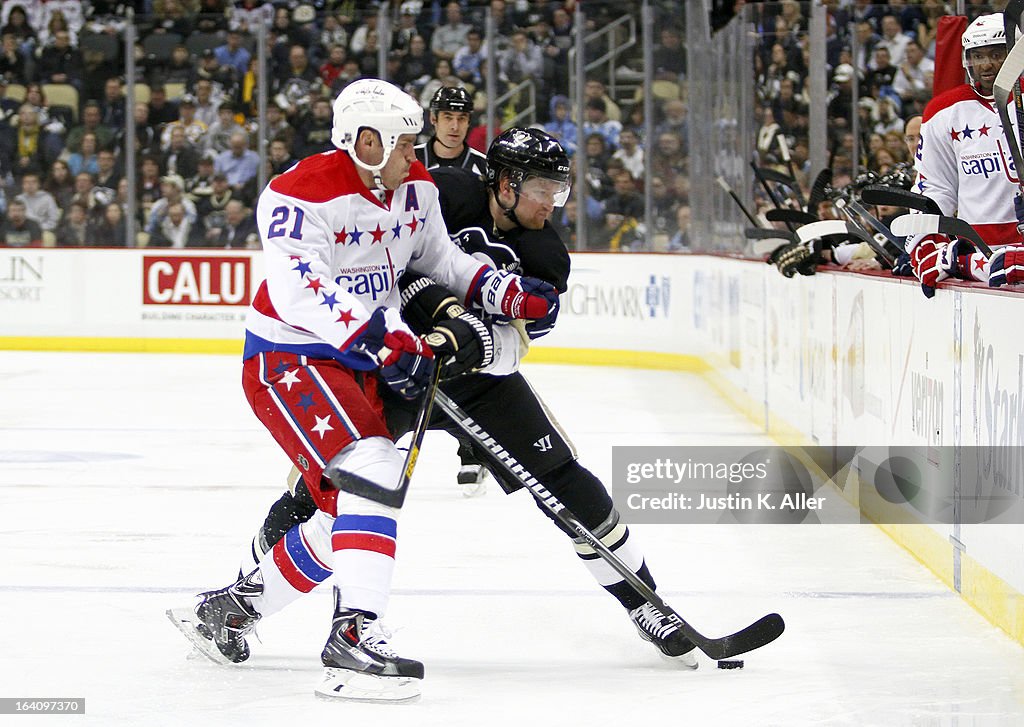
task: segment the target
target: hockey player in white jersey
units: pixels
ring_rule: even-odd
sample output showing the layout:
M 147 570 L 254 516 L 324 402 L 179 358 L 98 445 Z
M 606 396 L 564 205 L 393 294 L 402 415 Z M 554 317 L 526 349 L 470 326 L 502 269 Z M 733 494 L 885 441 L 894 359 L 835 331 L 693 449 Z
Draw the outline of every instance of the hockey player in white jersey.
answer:
M 1018 191 L 1018 176 L 994 104 L 993 85 L 1007 54 L 1002 13 L 980 16 L 967 27 L 962 37 L 962 63 L 970 80 L 937 96 L 925 108 L 915 162 L 917 177 L 915 190 L 936 201 L 945 216 L 955 215 L 973 225 L 995 253 L 991 260 L 966 241 L 939 234 L 919 235 L 906 241 L 912 267 L 929 298 L 938 282 L 951 277 L 967 280 L 985 281 L 994 286 L 1024 281 L 1020 266 L 1024 259 L 1019 228 L 1024 217 L 1024 205 Z
M 405 460 L 390 437 L 383 415 L 382 387 L 387 386 L 408 400 L 418 397 L 430 381 L 435 353 L 400 320 L 398 280 L 406 269 L 440 280 L 467 304 L 476 303 L 489 313 L 515 319 L 542 319 L 557 305 L 557 293 L 551 284 L 491 268 L 457 249 L 450 241 L 440 214 L 437 188 L 412 151 L 422 124 L 422 107 L 396 86 L 367 78 L 347 86 L 335 101 L 332 141 L 338 149 L 309 157 L 272 181 L 259 197 L 257 219 L 265 254 L 266 281 L 259 288 L 248 314 L 242 384 L 253 411 L 301 472 L 318 509 L 312 523 L 323 535 L 311 561 L 297 564 L 290 558 L 271 558 L 229 587 L 202 594 L 193 616 L 172 617 L 180 629 L 209 656 L 237 662 L 249 657 L 244 638 L 261 618 L 278 611 L 315 586 L 295 587 L 304 570 L 329 567 L 339 592 L 330 634 L 322 653 L 325 677 L 316 693 L 341 698 L 399 700 L 417 696 L 424 669 L 422 663 L 396 655 L 378 621 L 387 608 L 394 561 L 399 509 L 388 496 L 398 484 Z M 456 318 L 444 324 L 436 354 L 454 357 L 460 344 L 472 345 L 481 334 L 471 321 Z

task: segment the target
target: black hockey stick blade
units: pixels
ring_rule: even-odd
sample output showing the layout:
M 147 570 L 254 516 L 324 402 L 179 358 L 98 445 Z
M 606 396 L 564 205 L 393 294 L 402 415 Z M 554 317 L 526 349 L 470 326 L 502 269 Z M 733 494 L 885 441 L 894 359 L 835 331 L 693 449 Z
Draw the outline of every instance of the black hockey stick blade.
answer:
M 779 184 L 784 185 L 792 189 L 796 187 L 796 181 L 790 176 L 770 168 L 762 167 L 758 167 L 757 170 L 764 179 Z
M 795 233 L 787 230 L 781 230 L 770 228 L 746 228 L 745 233 L 745 238 L 758 240 L 773 239 L 789 242 L 797 242 L 797 237 Z
M 433 406 L 438 389 L 443 366 L 441 360 L 435 360 L 435 367 L 419 408 L 411 440 L 399 481 L 394 489 L 388 489 L 368 479 L 345 473 L 334 471 L 324 473 L 336 489 L 353 494 L 390 507 L 401 508 L 406 497 L 411 479 L 431 416 Z
M 907 236 L 917 234 L 930 234 L 939 233 L 969 240 L 988 257 L 993 253 L 977 231 L 968 223 L 958 218 L 931 214 L 906 214 L 894 219 L 891 226 L 893 233 L 899 236 Z
M 860 199 L 867 204 L 902 207 L 916 210 L 930 214 L 942 215 L 941 209 L 934 200 L 924 195 L 900 188 L 881 185 L 870 185 L 861 190 Z
M 554 518 L 585 542 L 642 597 L 655 606 L 660 612 L 674 621 L 690 641 L 710 658 L 720 660 L 756 649 L 777 639 L 785 629 L 784 620 L 776 613 L 768 614 L 752 624 L 731 635 L 718 638 L 710 638 L 700 633 L 682 618 L 616 554 L 599 538 L 595 535 L 551 492 L 455 402 L 442 391 L 436 393 L 437 406 L 486 454 L 487 460 L 531 492 L 538 504 Z
M 813 214 L 817 214 L 818 207 L 821 202 L 825 200 L 831 187 L 832 177 L 832 172 L 831 168 L 826 168 L 821 170 L 816 177 L 809 194 L 807 212 Z
M 727 659 L 757 649 L 777 639 L 785 631 L 785 622 L 778 613 L 771 613 L 736 633 L 718 638 L 704 637 L 684 622 L 683 629 L 689 639 L 704 653 L 709 657 L 716 660 Z
M 1024 13 L 1024 0 L 1010 0 L 1003 9 L 1004 19 L 1004 30 L 1006 35 L 1007 50 L 1011 50 L 1016 40 L 1016 31 L 1020 26 L 1021 15 Z
M 800 225 L 818 221 L 819 219 L 817 215 L 800 210 L 784 208 L 776 208 L 765 211 L 765 216 L 768 221 L 775 222 L 791 222 Z

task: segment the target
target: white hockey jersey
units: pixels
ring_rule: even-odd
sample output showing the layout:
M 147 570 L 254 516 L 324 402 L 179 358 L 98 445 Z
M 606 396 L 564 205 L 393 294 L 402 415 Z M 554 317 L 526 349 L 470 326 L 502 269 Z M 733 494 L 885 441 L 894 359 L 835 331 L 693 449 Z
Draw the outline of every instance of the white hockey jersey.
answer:
M 946 216 L 955 215 L 973 225 L 989 245 L 1013 243 L 1019 241 L 1013 202 L 1018 186 L 1018 176 L 994 104 L 978 95 L 970 85 L 962 84 L 934 98 L 925 109 L 915 164 L 918 175 L 915 190 L 935 200 Z M 1011 111 L 1011 122 L 1015 124 L 1015 114 Z
M 366 355 L 347 350 L 363 330 L 372 312 L 380 306 L 398 308 L 400 300 L 397 281 L 407 267 L 440 283 L 468 301 L 474 294 L 487 267 L 458 249 L 449 238 L 439 209 L 437 188 L 421 163 L 415 161 L 405 182 L 381 200 L 363 184 L 349 155 L 342 151 L 330 151 L 307 158 L 271 182 L 260 196 L 255 214 L 264 250 L 266 279 L 259 287 L 248 313 L 244 358 L 270 351 L 286 351 L 316 358 L 333 358 L 354 369 L 376 368 Z

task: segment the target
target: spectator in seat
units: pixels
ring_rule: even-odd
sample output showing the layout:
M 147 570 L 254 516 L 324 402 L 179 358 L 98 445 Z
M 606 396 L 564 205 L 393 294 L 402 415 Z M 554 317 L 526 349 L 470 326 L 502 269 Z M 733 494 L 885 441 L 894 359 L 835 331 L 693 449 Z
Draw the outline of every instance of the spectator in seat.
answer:
M 28 218 L 25 203 L 15 198 L 9 203 L 6 218 L 0 225 L 0 246 L 21 248 L 28 247 L 42 247 L 42 230 L 38 223 Z
M 210 79 L 204 78 L 199 78 L 194 82 L 194 87 L 196 107 L 195 118 L 198 121 L 206 125 L 207 128 L 217 121 L 217 110 L 220 104 L 220 99 L 214 97 L 214 84 Z
M 148 120 L 153 129 L 158 130 L 165 125 L 178 120 L 179 112 L 176 104 L 167 99 L 165 86 L 161 83 L 151 84 L 151 95 L 148 103 L 149 111 Z
M 69 205 L 60 223 L 55 231 L 56 245 L 63 247 L 81 247 L 87 245 L 88 233 L 88 219 L 86 206 L 78 201 Z
M 21 193 L 14 198 L 21 201 L 25 206 L 27 218 L 38 223 L 42 230 L 53 232 L 57 226 L 60 214 L 54 197 L 49 193 L 41 189 L 40 175 L 36 173 L 27 173 L 21 179 Z
M 141 162 L 136 186 L 137 200 L 139 206 L 140 220 L 146 220 L 152 206 L 161 196 L 160 158 L 155 155 L 143 155 Z
M 165 126 L 161 135 L 161 148 L 166 151 L 170 147 L 172 131 L 176 128 L 182 128 L 189 143 L 195 145 L 200 143 L 207 130 L 207 126 L 196 118 L 196 101 L 194 97 L 187 94 L 181 98 L 178 107 L 178 119 Z
M 401 59 L 398 71 L 395 77 L 397 83 L 402 86 L 412 83 L 421 83 L 429 80 L 434 64 L 423 37 L 417 34 L 410 40 L 408 51 Z
M 584 109 L 587 102 L 594 99 L 602 99 L 605 103 L 605 113 L 607 118 L 614 121 L 621 122 L 621 111 L 617 104 L 607 95 L 605 83 L 598 79 L 590 79 L 585 83 L 584 90 Z
M 0 36 L 0 75 L 12 83 L 25 84 L 29 81 L 28 68 L 28 58 L 22 51 L 19 45 L 17 36 L 8 32 Z
M 99 170 L 97 154 L 98 141 L 95 132 L 87 132 L 82 135 L 78 151 L 70 153 L 65 157 L 72 174 L 76 175 L 83 171 L 96 175 Z
M 53 196 L 60 210 L 66 209 L 70 202 L 74 192 L 73 177 L 65 161 L 58 159 L 51 164 L 47 175 L 39 177 L 46 179 L 42 187 Z
M 150 110 L 148 104 L 139 102 L 135 104 L 134 112 L 136 141 L 135 148 L 137 154 L 159 152 L 159 136 L 154 126 L 150 121 Z M 119 148 L 124 149 L 123 137 L 117 144 Z
M 225 101 L 218 109 L 217 118 L 209 127 L 203 139 L 203 152 L 212 152 L 216 154 L 228 149 L 230 136 L 237 131 L 246 131 L 235 119 L 236 109 L 233 103 Z
M 254 151 L 248 148 L 249 140 L 248 134 L 243 131 L 235 131 L 229 139 L 229 148 L 215 157 L 214 169 L 216 173 L 221 173 L 225 175 L 231 187 L 238 191 L 242 189 L 248 181 L 257 175 L 259 166 L 259 155 Z
M 225 175 L 213 173 L 210 183 L 210 187 L 204 195 L 189 195 L 195 204 L 198 217 L 203 223 L 207 238 L 211 239 L 220 234 L 220 229 L 224 226 L 226 213 L 226 206 L 233 199 L 239 198 L 229 184 Z
M 229 66 L 235 69 L 236 73 L 241 76 L 248 70 L 251 54 L 242 44 L 242 33 L 237 29 L 232 29 L 227 32 L 226 43 L 214 49 L 214 53 L 219 66 Z
M 102 109 L 97 101 L 86 101 L 82 111 L 82 123 L 70 130 L 66 139 L 66 146 L 72 152 L 80 151 L 82 138 L 87 133 L 94 133 L 99 148 L 110 148 L 114 139 L 114 134 L 113 130 L 102 124 Z
M 463 21 L 462 14 L 462 9 L 459 3 L 452 0 L 445 5 L 446 23 L 435 28 L 431 38 L 431 51 L 436 59 L 453 60 L 456 54 L 464 45 L 471 26 Z
M 300 124 L 297 132 L 295 141 L 297 156 L 304 158 L 333 148 L 331 141 L 332 118 L 331 103 L 325 99 L 319 99 L 312 105 L 312 111 Z
M 97 163 L 96 182 L 98 186 L 116 190 L 120 181 L 122 175 L 117 168 L 117 160 L 113 151 L 109 149 L 101 149 L 96 153 Z
M 161 198 L 154 202 L 148 216 L 145 231 L 152 236 L 158 231 L 168 214 L 171 207 L 175 205 L 181 205 L 189 219 L 194 222 L 198 219 L 198 214 L 195 206 L 191 200 L 184 196 L 185 181 L 178 175 L 173 174 L 161 177 Z
M 269 148 L 268 157 L 271 168 L 270 173 L 275 176 L 286 171 L 298 161 L 292 155 L 288 144 L 285 139 L 274 139 L 271 143 Z
M 678 82 L 682 81 L 686 73 L 686 52 L 682 45 L 681 31 L 675 26 L 666 26 L 661 29 L 658 42 L 653 49 L 653 71 L 656 79 L 673 81 Z
M 0 35 L 10 34 L 15 37 L 23 53 L 28 54 L 39 45 L 37 33 L 32 27 L 24 6 L 28 3 L 14 3 L 11 8 L 6 25 L 0 28 Z
M 345 64 L 348 59 L 346 49 L 340 45 L 332 45 L 329 50 L 328 59 L 319 67 L 319 76 L 323 84 L 327 87 L 332 87 L 335 81 L 342 72 Z
M 197 172 L 194 177 L 186 178 L 186 192 L 188 196 L 195 204 L 200 218 L 204 217 L 201 204 L 203 200 L 209 197 L 213 190 L 214 167 L 213 156 L 209 154 L 203 154 L 199 159 Z
M 608 119 L 606 109 L 606 102 L 600 98 L 592 98 L 586 102 L 585 111 L 585 120 L 583 124 L 584 135 L 600 134 L 604 139 L 608 148 L 613 150 L 617 148 L 622 127 L 620 122 Z
M 676 231 L 669 240 L 667 248 L 669 252 L 688 252 L 691 246 L 690 243 L 689 230 L 691 219 L 691 209 L 689 205 L 681 204 L 676 208 Z
M 551 120 L 544 125 L 544 130 L 556 138 L 564 148 L 568 156 L 572 157 L 576 150 L 577 127 L 570 117 L 571 105 L 567 96 L 563 95 L 554 95 L 549 103 L 550 108 Z
M 619 137 L 620 148 L 612 154 L 612 158 L 621 160 L 627 172 L 636 180 L 642 179 L 644 175 L 644 151 L 639 145 L 639 138 L 633 130 L 623 130 Z
M 233 199 L 226 204 L 224 224 L 219 233 L 211 242 L 211 246 L 235 249 L 254 248 L 258 249 L 260 245 L 259 233 L 252 212 L 239 200 Z
M 182 248 L 202 245 L 202 233 L 201 224 L 187 214 L 184 204 L 180 202 L 175 202 L 168 205 L 166 213 L 152 232 L 147 246 L 158 247 Z
M 100 217 L 87 223 L 86 228 L 86 245 L 92 247 L 109 247 L 118 248 L 127 247 L 127 233 L 123 210 L 120 204 L 112 203 L 105 206 Z
M 19 108 L 17 128 L 12 131 L 10 143 L 4 145 L 9 151 L 10 156 L 1 167 L 6 170 L 11 170 L 16 178 L 28 172 L 42 173 L 61 151 L 61 141 L 59 137 L 48 132 L 40 126 L 38 113 L 32 105 L 24 104 Z
M 82 84 L 81 74 L 84 67 L 84 59 L 80 51 L 72 46 L 69 30 L 57 31 L 54 36 L 53 45 L 43 48 L 38 61 L 38 76 L 44 83 L 69 84 L 80 89 Z
M 169 147 L 163 156 L 162 167 L 166 174 L 176 174 L 184 178 L 192 177 L 197 173 L 200 151 L 188 141 L 185 130 L 179 126 L 171 129 L 171 139 Z
M 104 97 L 101 107 L 101 123 L 109 128 L 119 130 L 125 126 L 126 116 L 126 100 L 123 88 L 123 83 L 120 77 L 113 77 L 106 80 L 104 87 Z
M 453 73 L 464 82 L 479 86 L 482 82 L 481 66 L 485 63 L 485 50 L 483 44 L 483 37 L 480 30 L 473 28 L 466 33 L 465 44 L 457 50 L 452 60 Z
M 903 63 L 907 46 L 911 40 L 909 36 L 903 33 L 901 23 L 895 15 L 884 15 L 881 22 L 881 39 L 878 43 L 886 45 L 889 51 L 891 63 L 897 67 Z

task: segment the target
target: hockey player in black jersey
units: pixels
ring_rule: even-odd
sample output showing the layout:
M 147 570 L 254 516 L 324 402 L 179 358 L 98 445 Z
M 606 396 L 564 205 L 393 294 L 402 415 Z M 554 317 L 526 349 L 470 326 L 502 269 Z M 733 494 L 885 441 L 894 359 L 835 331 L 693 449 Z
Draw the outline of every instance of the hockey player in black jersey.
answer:
M 528 341 L 543 335 L 552 329 L 558 311 L 556 306 L 549 316 L 521 327 L 477 313 L 487 324 L 447 346 L 456 352 L 453 371 L 474 370 L 445 380 L 441 388 L 516 460 L 529 471 L 653 590 L 656 585 L 627 526 L 622 523 L 603 484 L 577 461 L 576 450 L 517 367 Z M 441 170 L 434 176 L 441 191 L 442 210 L 452 238 L 469 254 L 488 258 L 497 267 L 540 278 L 565 292 L 570 268 L 569 253 L 548 220 L 555 207 L 565 203 L 569 190 L 569 161 L 559 142 L 541 130 L 515 128 L 498 135 L 488 151 L 489 172 L 486 182 L 461 170 Z M 253 588 L 263 588 L 256 562 L 268 557 L 300 570 L 297 586 L 326 580 L 331 574 L 317 555 L 320 532 L 309 524 L 316 509 L 301 478 L 296 478 L 270 511 L 251 547 L 251 560 L 243 565 L 244 576 L 231 586 L 202 595 L 198 609 L 201 634 L 228 660 L 241 661 L 249 656 L 244 640 L 260 618 L 247 604 Z M 673 622 L 639 594 L 601 560 L 593 548 L 555 521 L 573 541 L 576 552 L 601 586 L 623 605 L 641 637 L 686 668 L 697 668 L 694 647 Z M 466 315 L 455 296 L 427 278 L 403 277 L 403 316 L 412 330 L 426 334 L 439 321 Z M 388 423 L 396 437 L 408 429 L 413 415 L 406 403 L 388 401 Z M 344 650 L 333 633 L 324 650 L 324 664 L 333 663 Z M 497 467 L 497 479 L 508 494 L 520 488 L 520 483 L 503 476 Z M 455 426 L 440 415 L 431 425 L 450 430 Z M 358 659 L 351 659 L 348 668 L 358 669 Z M 545 447 L 533 446 L 543 439 Z
M 434 93 L 429 105 L 429 116 L 434 132 L 430 139 L 423 144 L 417 145 L 414 149 L 417 158 L 431 171 L 438 167 L 456 167 L 466 169 L 482 177 L 487 174 L 486 156 L 465 144 L 474 107 L 472 98 L 464 88 L 443 86 Z

